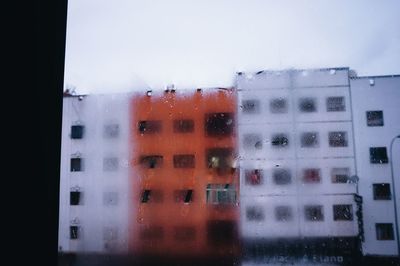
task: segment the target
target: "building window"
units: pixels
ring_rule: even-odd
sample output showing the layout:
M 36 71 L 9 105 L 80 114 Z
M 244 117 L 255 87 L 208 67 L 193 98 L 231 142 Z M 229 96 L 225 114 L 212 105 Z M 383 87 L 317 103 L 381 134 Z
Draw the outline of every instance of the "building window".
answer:
M 222 175 L 226 174 L 231 173 L 234 171 L 234 162 L 233 149 L 231 148 L 214 148 L 206 150 L 206 161 L 208 168 L 216 169 L 218 175 Z
M 190 241 L 195 239 L 196 233 L 195 227 L 189 226 L 180 226 L 178 227 L 174 227 L 174 233 L 173 231 L 174 238 L 175 240 L 180 241 Z
M 377 240 L 394 240 L 394 236 L 393 225 L 392 223 L 377 223 L 375 224 L 376 228 L 376 236 Z
M 275 99 L 271 99 L 269 104 L 270 112 L 274 114 L 287 113 L 288 111 L 288 104 L 286 99 L 284 98 L 273 98 Z
M 367 122 L 367 126 L 372 126 L 370 127 L 377 126 L 384 126 L 383 113 L 383 111 L 368 111 L 366 112 Z
M 218 137 L 231 136 L 234 132 L 234 117 L 233 113 L 210 113 L 205 115 L 205 130 L 206 136 L 214 137 Z
M 146 168 L 150 168 L 152 169 L 157 168 L 162 166 L 163 158 L 163 156 L 159 155 L 150 155 L 146 156 L 142 156 L 140 159 L 140 164 Z
M 316 100 L 315 98 L 307 97 L 305 98 L 300 98 L 299 101 L 299 110 L 304 113 L 309 113 L 318 111 L 317 110 L 317 105 Z
M 118 228 L 114 227 L 104 227 L 103 230 L 103 240 L 110 241 L 117 240 L 118 238 Z
M 311 206 L 306 206 L 304 207 L 305 215 L 305 219 L 308 221 L 323 221 L 324 219 L 323 210 L 323 206 L 321 205 L 309 205 Z
M 333 205 L 333 213 L 334 221 L 352 221 L 353 219 L 353 211 L 351 203 L 350 205 Z
M 391 195 L 390 184 L 388 183 L 381 183 L 377 184 L 373 184 L 373 194 L 374 200 L 391 200 Z
M 276 220 L 281 222 L 288 221 L 292 220 L 292 208 L 289 206 L 277 206 L 275 209 L 275 216 Z
M 326 101 L 327 108 L 327 112 L 333 112 L 344 111 L 346 110 L 345 105 L 345 98 L 343 97 L 328 97 Z
M 83 138 L 84 130 L 84 126 L 82 125 L 75 125 L 71 126 L 71 139 L 81 139 Z
M 206 232 L 208 243 L 211 245 L 224 245 L 232 243 L 236 243 L 235 242 L 238 236 L 238 232 L 237 223 L 236 221 L 222 220 L 209 220 L 207 223 L 207 232 Z
M 71 191 L 70 194 L 70 205 L 80 205 L 81 203 L 81 192 L 79 191 Z
M 349 179 L 350 173 L 350 169 L 348 168 L 332 168 L 331 171 L 331 177 L 332 183 L 347 183 Z
M 193 196 L 193 190 L 175 190 L 174 193 L 174 198 L 175 202 L 182 203 L 188 203 L 192 202 Z
M 117 138 L 119 135 L 119 125 L 117 124 L 109 124 L 104 126 L 103 135 L 104 138 Z
M 259 100 L 255 100 L 251 99 L 253 100 L 243 100 L 242 103 L 242 109 L 243 113 L 249 114 L 253 114 L 260 113 L 260 102 Z
M 249 170 L 246 169 L 245 172 L 245 184 L 248 185 L 258 185 L 262 184 L 263 180 L 263 171 L 259 169 Z
M 319 146 L 318 133 L 316 132 L 305 132 L 301 134 L 301 147 L 305 147 L 310 148 L 310 147 L 314 148 Z
M 262 208 L 258 206 L 251 206 L 246 208 L 246 217 L 248 221 L 260 221 L 264 220 L 264 214 Z
M 103 204 L 106 206 L 116 206 L 118 203 L 118 193 L 116 192 L 105 192 L 103 195 Z
M 119 167 L 119 162 L 118 158 L 114 157 L 110 157 L 108 158 L 104 158 L 103 161 L 103 171 L 110 172 L 117 171 Z
M 141 203 L 159 203 L 163 201 L 163 192 L 160 190 L 153 190 L 145 189 L 147 190 L 143 190 L 141 194 Z
M 291 173 L 289 169 L 274 169 L 272 176 L 275 183 L 275 184 L 280 185 L 286 185 L 291 183 Z
M 157 133 L 161 132 L 162 128 L 162 122 L 158 120 L 150 120 L 146 121 L 139 121 L 138 125 L 138 129 L 141 135 L 142 134 L 150 134 Z
M 80 227 L 78 226 L 70 226 L 70 239 L 79 239 L 79 233 L 80 229 L 79 231 Z
M 73 172 L 83 171 L 83 167 L 82 158 L 71 158 L 70 163 L 70 171 Z
M 164 231 L 162 227 L 160 226 L 148 226 L 146 227 L 145 227 L 140 230 L 140 238 L 143 240 L 158 240 L 162 239 L 164 235 Z
M 375 164 L 381 164 L 388 163 L 387 151 L 386 147 L 372 147 L 369 149 L 370 153 L 370 163 Z
M 320 183 L 321 181 L 321 173 L 320 169 L 314 168 L 310 168 L 308 169 L 304 169 L 303 172 L 303 183 Z
M 236 202 L 236 190 L 233 184 L 208 184 L 206 188 L 206 200 L 208 204 L 235 204 Z
M 329 141 L 329 146 L 332 147 L 347 147 L 348 145 L 347 136 L 347 132 L 339 131 L 337 132 L 330 132 L 328 133 Z
M 174 168 L 195 168 L 195 156 L 191 154 L 184 154 L 180 155 L 175 155 L 173 156 L 173 160 Z
M 255 149 L 259 150 L 262 149 L 263 146 L 262 137 L 260 134 L 245 134 L 243 137 L 243 144 L 245 149 Z
M 174 120 L 173 123 L 173 129 L 174 133 L 190 133 L 194 131 L 194 121 L 190 119 L 184 119 L 182 120 Z
M 287 134 L 281 133 L 277 134 L 275 134 L 272 136 L 272 140 L 271 143 L 273 147 L 278 147 L 276 148 L 284 147 L 288 146 L 288 142 L 289 142 Z

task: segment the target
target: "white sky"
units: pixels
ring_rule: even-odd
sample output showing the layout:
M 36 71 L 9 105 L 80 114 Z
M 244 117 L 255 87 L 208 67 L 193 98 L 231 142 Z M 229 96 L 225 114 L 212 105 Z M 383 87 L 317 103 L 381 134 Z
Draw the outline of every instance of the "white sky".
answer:
M 158 90 L 173 82 L 177 88 L 190 87 L 200 87 L 231 86 L 236 71 L 256 71 L 266 69 L 342 67 L 347 66 L 357 71 L 359 75 L 377 75 L 400 74 L 400 0 L 292 0 L 198 0 L 69 0 L 67 27 L 65 78 L 65 86 L 75 86 L 78 93 L 114 92 L 144 89 L 148 86 Z

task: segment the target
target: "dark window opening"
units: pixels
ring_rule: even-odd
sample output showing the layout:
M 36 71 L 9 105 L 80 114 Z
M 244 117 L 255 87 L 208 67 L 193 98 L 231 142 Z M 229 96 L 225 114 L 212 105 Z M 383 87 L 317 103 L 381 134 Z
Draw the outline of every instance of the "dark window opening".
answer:
M 282 221 L 280 222 L 288 221 L 292 220 L 292 210 L 290 206 L 277 206 L 275 209 L 275 217 L 277 221 Z
M 283 185 L 290 184 L 291 182 L 291 173 L 289 169 L 275 169 L 273 172 L 273 179 L 275 183 L 275 184 L 279 185 Z
M 347 183 L 349 179 L 350 173 L 350 172 L 349 168 L 332 168 L 331 171 L 331 178 L 333 183 Z
M 79 239 L 79 227 L 77 226 L 70 226 L 70 239 Z
M 193 190 L 177 190 L 175 191 L 174 192 L 174 196 L 175 202 L 179 202 L 188 203 L 192 202 L 193 198 Z
M 376 223 L 376 236 L 377 240 L 394 240 L 394 236 L 393 225 L 392 223 Z
M 84 130 L 84 126 L 82 125 L 75 125 L 71 126 L 71 139 L 81 139 L 83 138 Z
M 143 203 L 147 203 L 150 199 L 151 190 L 144 190 L 142 193 L 141 198 L 141 202 Z
M 348 145 L 347 136 L 347 132 L 339 131 L 337 132 L 329 132 L 329 146 L 332 147 L 347 147 Z
M 368 111 L 366 112 L 367 120 L 367 126 L 384 126 L 383 111 Z
M 117 138 L 119 135 L 119 125 L 117 124 L 111 124 L 109 125 L 105 125 L 104 127 L 103 136 L 106 138 Z
M 141 164 L 145 167 L 148 168 L 152 168 L 152 169 L 157 167 L 161 167 L 163 160 L 163 156 L 159 155 L 150 155 L 148 156 L 142 156 L 140 160 Z
M 150 226 L 146 228 L 142 228 L 140 231 L 140 238 L 144 240 L 157 240 L 162 239 L 164 235 L 164 231 L 162 227 L 160 226 Z
M 242 107 L 243 113 L 251 114 L 255 114 L 260 112 L 260 101 L 258 100 L 243 100 L 242 103 Z
M 159 203 L 163 202 L 163 192 L 160 190 L 143 190 L 141 196 L 141 202 L 144 203 L 150 203 L 148 202 L 155 203 Z
M 70 205 L 80 205 L 81 197 L 81 192 L 79 191 L 71 191 L 70 194 Z
M 318 137 L 318 133 L 316 132 L 305 132 L 301 134 L 301 147 L 318 147 L 319 145 Z
M 386 183 L 382 183 L 378 184 L 373 184 L 373 194 L 374 200 L 391 200 L 391 195 L 390 184 Z
M 188 226 L 180 226 L 174 228 L 174 239 L 178 241 L 189 241 L 194 240 L 196 235 L 196 231 L 194 227 Z
M 262 183 L 263 177 L 263 171 L 259 169 L 254 169 L 256 170 L 245 170 L 245 183 L 249 185 L 259 185 Z
M 139 121 L 138 126 L 139 132 L 142 134 L 148 134 L 157 133 L 161 132 L 162 128 L 162 124 L 161 121 L 157 120 L 150 120 L 146 121 Z
M 353 210 L 352 205 L 333 205 L 333 212 L 334 220 L 337 221 L 339 220 L 344 221 L 352 221 L 353 219 Z
M 326 101 L 327 108 L 327 112 L 331 112 L 344 111 L 346 110 L 345 105 L 345 98 L 343 97 L 328 97 Z
M 308 221 L 323 221 L 324 219 L 323 210 L 323 206 L 319 205 L 313 205 L 311 206 L 305 206 L 304 210 L 305 212 L 305 219 Z
M 288 141 L 289 143 L 288 136 L 286 134 L 280 133 L 281 134 L 276 134 L 272 136 L 272 140 L 271 142 L 272 146 L 277 147 L 284 147 L 288 146 Z
M 195 155 L 189 154 L 183 154 L 181 155 L 174 155 L 173 158 L 174 168 L 195 168 Z
M 311 112 L 316 112 L 317 110 L 316 99 L 314 98 L 300 98 L 299 101 L 299 110 L 302 112 L 310 113 Z
M 262 208 L 252 206 L 254 207 L 247 207 L 246 210 L 246 217 L 248 221 L 261 221 L 265 219 L 264 214 Z
M 258 149 L 256 150 L 262 149 L 263 145 L 262 139 L 261 135 L 257 134 L 245 134 L 243 137 L 243 144 L 246 149 Z
M 375 164 L 381 164 L 388 163 L 387 151 L 386 147 L 372 147 L 369 149 L 370 153 L 370 163 Z
M 234 117 L 233 113 L 211 113 L 205 115 L 205 126 L 206 136 L 215 137 L 231 136 L 234 132 Z
M 269 107 L 270 107 L 270 112 L 275 114 L 282 113 L 287 113 L 288 111 L 288 107 L 287 100 L 283 98 L 274 98 L 276 99 L 271 99 Z
M 183 120 L 174 120 L 173 123 L 173 127 L 174 133 L 190 133 L 194 131 L 194 121 L 189 119 L 185 119 Z
M 75 172 L 82 171 L 83 170 L 82 163 L 82 159 L 80 158 L 71 158 L 70 163 L 70 170 L 71 172 Z
M 217 204 L 215 205 L 224 204 L 222 205 L 231 204 L 235 204 L 237 199 L 236 190 L 234 186 L 230 184 L 208 184 L 206 188 L 206 202 L 209 204 Z
M 311 168 L 309 169 L 304 169 L 303 172 L 303 182 L 306 183 L 318 183 L 321 181 L 320 170 L 321 169 Z
M 235 169 L 234 166 L 234 160 L 233 149 L 231 148 L 214 148 L 206 150 L 206 160 L 208 168 L 216 169 L 218 175 L 222 175 L 229 174 L 233 173 Z
M 207 222 L 207 234 L 208 242 L 210 245 L 214 245 L 227 244 L 234 243 L 238 237 L 238 230 L 236 222 L 232 221 L 220 220 L 212 220 Z

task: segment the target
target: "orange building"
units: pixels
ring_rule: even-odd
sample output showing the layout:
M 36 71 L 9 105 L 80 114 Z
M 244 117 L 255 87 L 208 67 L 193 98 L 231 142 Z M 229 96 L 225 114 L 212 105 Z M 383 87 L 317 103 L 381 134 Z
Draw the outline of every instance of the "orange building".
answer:
M 239 175 L 236 169 L 236 92 L 232 89 L 216 89 L 204 90 L 198 89 L 192 92 L 177 93 L 173 90 L 162 92 L 158 95 L 149 93 L 135 96 L 131 103 L 132 125 L 131 129 L 132 163 L 131 186 L 133 190 L 132 205 L 132 213 L 130 225 L 130 248 L 133 253 L 139 255 L 211 257 L 237 256 L 241 247 L 238 243 L 238 228 L 239 210 L 238 205 Z

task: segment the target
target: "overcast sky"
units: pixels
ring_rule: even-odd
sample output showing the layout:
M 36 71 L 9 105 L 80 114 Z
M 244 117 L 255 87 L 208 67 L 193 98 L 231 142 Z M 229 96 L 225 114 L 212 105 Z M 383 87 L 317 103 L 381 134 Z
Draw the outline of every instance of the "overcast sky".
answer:
M 67 34 L 65 68 L 65 86 L 75 86 L 78 93 L 92 93 L 110 91 L 128 91 L 150 87 L 154 89 L 164 88 L 168 84 L 175 84 L 176 88 L 195 87 L 224 87 L 233 85 L 235 71 L 279 70 L 289 68 L 318 68 L 347 66 L 357 71 L 358 75 L 377 75 L 400 74 L 400 0 L 333 0 L 329 1 L 319 0 L 191 0 L 68 0 Z

